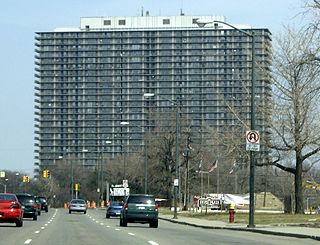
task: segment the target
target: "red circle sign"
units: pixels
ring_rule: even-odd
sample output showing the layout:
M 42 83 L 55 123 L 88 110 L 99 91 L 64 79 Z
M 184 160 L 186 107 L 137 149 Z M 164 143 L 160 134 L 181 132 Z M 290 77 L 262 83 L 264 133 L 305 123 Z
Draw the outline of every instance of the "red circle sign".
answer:
M 246 135 L 246 139 L 248 143 L 254 144 L 258 142 L 259 142 L 260 138 L 260 136 L 258 132 L 253 130 L 252 131 L 248 131 Z

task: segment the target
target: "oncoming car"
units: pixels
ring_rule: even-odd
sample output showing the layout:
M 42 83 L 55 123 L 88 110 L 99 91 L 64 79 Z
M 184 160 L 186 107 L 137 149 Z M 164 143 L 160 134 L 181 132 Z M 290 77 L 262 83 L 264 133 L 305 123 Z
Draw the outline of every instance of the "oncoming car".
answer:
M 87 206 L 85 200 L 81 199 L 72 199 L 69 203 L 69 214 L 71 214 L 73 212 L 84 212 L 82 213 L 86 214 L 87 208 Z
M 22 207 L 17 198 L 15 194 L 5 193 L 0 193 L 0 223 L 15 223 L 17 227 L 22 227 L 23 225 L 23 211 Z

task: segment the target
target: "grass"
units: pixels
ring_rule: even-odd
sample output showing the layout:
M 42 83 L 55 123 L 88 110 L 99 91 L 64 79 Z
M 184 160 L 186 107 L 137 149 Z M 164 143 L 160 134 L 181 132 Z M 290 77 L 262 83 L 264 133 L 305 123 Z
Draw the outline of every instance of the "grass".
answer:
M 256 225 L 271 225 L 294 224 L 311 224 L 320 227 L 320 214 L 299 214 L 267 213 L 255 213 L 254 217 Z M 178 212 L 178 216 L 190 217 L 202 219 L 211 220 L 222 221 L 228 223 L 229 221 L 229 212 L 215 213 L 209 213 L 205 214 L 205 212 L 200 213 L 188 212 Z M 249 217 L 249 213 L 241 213 L 236 210 L 235 217 L 235 223 L 244 223 L 244 224 L 248 223 Z M 167 214 L 173 213 L 168 210 L 160 209 L 160 213 Z

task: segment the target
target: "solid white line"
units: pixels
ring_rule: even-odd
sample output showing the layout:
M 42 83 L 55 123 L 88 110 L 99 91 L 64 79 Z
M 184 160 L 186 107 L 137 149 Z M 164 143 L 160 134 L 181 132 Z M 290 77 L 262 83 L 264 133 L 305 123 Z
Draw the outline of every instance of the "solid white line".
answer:
M 129 235 L 134 236 L 136 235 L 133 233 L 128 233 Z
M 153 245 L 159 245 L 159 244 L 153 241 L 149 241 L 147 242 Z
M 34 234 L 37 234 L 41 232 L 38 230 L 34 232 L 36 233 Z
M 33 239 L 29 239 L 25 241 L 24 244 L 30 244 L 32 240 Z

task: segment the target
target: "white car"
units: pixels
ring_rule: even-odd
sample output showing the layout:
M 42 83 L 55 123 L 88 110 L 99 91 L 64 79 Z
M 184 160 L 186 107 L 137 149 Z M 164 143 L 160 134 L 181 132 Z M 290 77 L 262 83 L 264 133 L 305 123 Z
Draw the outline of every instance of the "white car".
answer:
M 72 199 L 69 203 L 69 214 L 71 214 L 73 212 L 84 212 L 82 213 L 86 214 L 87 208 L 87 206 L 85 200 L 81 199 Z

